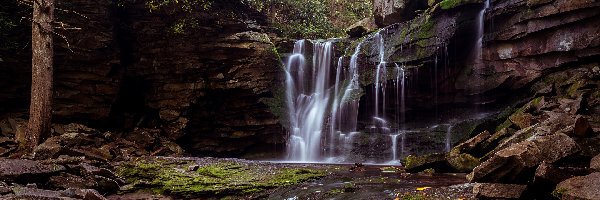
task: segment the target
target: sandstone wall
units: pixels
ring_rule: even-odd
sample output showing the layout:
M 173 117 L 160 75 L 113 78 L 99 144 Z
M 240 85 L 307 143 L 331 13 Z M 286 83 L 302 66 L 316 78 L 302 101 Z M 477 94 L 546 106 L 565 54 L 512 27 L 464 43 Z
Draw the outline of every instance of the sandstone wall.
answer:
M 198 155 L 227 156 L 243 156 L 249 153 L 271 152 L 282 145 L 285 132 L 267 103 L 273 101 L 273 92 L 281 86 L 282 69 L 276 49 L 269 36 L 265 17 L 238 1 L 215 1 L 205 10 L 191 12 L 180 7 L 167 5 L 151 11 L 145 1 L 128 1 L 118 4 L 114 1 L 75 0 L 66 2 L 58 2 L 57 8 L 68 11 L 57 11 L 57 19 L 65 23 L 66 30 L 58 30 L 56 35 L 54 122 L 80 122 L 97 128 L 127 133 L 135 128 L 158 128 L 165 137 L 176 140 L 191 153 Z M 27 113 L 30 77 L 30 48 L 27 44 L 28 22 L 21 23 L 24 49 L 16 52 L 2 52 L 6 62 L 1 62 L 0 101 L 4 105 L 2 113 Z M 26 15 L 29 8 L 25 6 L 21 14 Z

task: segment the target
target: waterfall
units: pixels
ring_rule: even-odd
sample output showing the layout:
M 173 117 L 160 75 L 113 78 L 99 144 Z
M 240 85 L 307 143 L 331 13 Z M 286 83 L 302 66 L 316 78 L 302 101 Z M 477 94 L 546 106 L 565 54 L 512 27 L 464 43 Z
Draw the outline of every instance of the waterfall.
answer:
M 482 52 L 484 33 L 484 29 L 485 13 L 489 7 L 490 5 L 490 0 L 485 0 L 484 2 L 484 6 L 480 12 L 478 13 L 477 20 L 477 40 L 476 45 L 474 50 L 475 52 L 475 56 L 474 58 L 477 62 L 481 64 L 482 56 Z
M 393 134 L 391 135 L 390 135 L 392 143 L 391 149 L 392 155 L 392 160 L 387 164 L 399 164 L 400 162 L 397 157 L 397 139 L 399 135 L 400 134 Z
M 332 107 L 330 122 L 330 128 L 329 153 L 329 157 L 333 157 L 335 152 L 335 138 L 336 134 L 341 134 L 341 132 L 338 132 L 336 129 L 339 125 L 340 122 L 337 120 L 342 118 L 339 116 L 340 112 L 338 112 L 338 110 L 340 102 L 339 95 L 340 79 L 342 74 L 343 62 L 343 57 L 339 57 L 336 72 L 335 84 L 334 89 L 334 99 Z
M 342 162 L 350 157 L 355 135 L 359 134 L 357 127 L 360 97 L 363 91 L 359 79 L 359 55 L 363 46 L 362 41 L 355 47 L 348 66 L 344 66 L 344 57 L 334 57 L 334 46 L 332 42 L 313 42 L 312 56 L 307 54 L 305 40 L 300 40 L 295 43 L 293 51 L 285 64 L 286 85 L 286 99 L 289 121 L 289 137 L 287 147 L 287 161 L 304 162 Z M 386 96 L 387 74 L 387 64 L 385 60 L 385 43 L 383 35 L 378 32 L 365 41 L 375 41 L 374 50 L 379 56 L 379 62 L 376 67 L 374 77 L 374 94 L 369 94 L 375 101 L 372 126 L 378 133 L 389 135 L 392 139 L 392 161 L 398 160 L 398 148 L 402 149 L 400 155 L 404 156 L 405 134 L 400 132 L 401 126 L 405 120 L 405 96 L 406 78 L 405 67 L 394 63 L 396 67 L 396 76 L 391 89 L 397 100 L 389 102 Z M 388 122 L 386 110 L 389 105 L 395 106 L 395 119 L 395 123 Z M 402 137 L 399 148 L 398 136 Z M 308 61 L 308 55 L 312 60 Z
M 288 146 L 288 160 L 299 161 L 316 161 L 320 159 L 321 135 L 328 105 L 330 84 L 329 79 L 331 60 L 333 50 L 331 42 L 319 43 L 315 43 L 313 49 L 314 54 L 312 68 L 307 68 L 304 54 L 305 42 L 303 39 L 295 43 L 293 54 L 290 57 L 286 65 L 286 94 L 290 123 L 291 134 Z M 306 82 L 305 75 L 312 76 L 312 82 Z
M 377 66 L 375 74 L 376 77 L 374 85 L 375 89 L 375 111 L 374 117 L 381 117 L 379 114 L 379 104 L 380 92 L 382 96 L 382 110 L 384 118 L 385 116 L 385 85 L 387 77 L 386 76 L 386 67 L 384 45 L 384 40 L 381 34 L 377 32 L 374 37 L 374 38 L 377 43 L 377 49 L 379 53 L 379 63 Z
M 350 65 L 348 69 L 348 75 L 347 80 L 349 80 L 348 85 L 344 89 L 344 93 L 341 98 L 339 104 L 340 116 L 344 116 L 344 121 L 340 123 L 341 125 L 340 130 L 348 132 L 355 132 L 357 127 L 357 123 L 359 104 L 359 99 L 355 98 L 360 94 L 362 90 L 360 86 L 359 80 L 358 65 L 358 56 L 361 50 L 362 42 L 357 45 L 357 46 L 350 60 Z
M 449 123 L 445 136 L 445 151 L 448 152 L 450 151 L 452 147 L 451 142 L 451 133 L 453 126 L 450 124 Z

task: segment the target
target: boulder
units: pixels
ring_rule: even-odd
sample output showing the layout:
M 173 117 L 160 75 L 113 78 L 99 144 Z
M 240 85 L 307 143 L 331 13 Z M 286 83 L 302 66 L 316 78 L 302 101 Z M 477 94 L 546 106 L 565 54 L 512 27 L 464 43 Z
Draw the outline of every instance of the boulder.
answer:
M 34 158 L 39 160 L 44 159 L 56 158 L 60 155 L 63 148 L 63 147 L 60 143 L 60 138 L 58 137 L 51 137 L 45 141 L 41 144 L 35 147 L 34 152 Z
M 384 27 L 391 24 L 399 22 L 402 20 L 402 15 L 405 10 L 406 6 L 406 2 L 411 0 L 373 0 L 373 6 L 374 10 L 373 11 L 375 19 L 375 23 L 380 27 Z
M 2 182 L 0 182 L 0 195 L 5 195 L 13 192 L 12 191 L 11 189 L 10 189 L 6 183 Z
M 517 112 L 509 117 L 509 119 L 510 121 L 521 129 L 528 127 L 532 124 L 532 121 L 533 115 L 529 114 L 530 113 Z
M 15 199 L 36 200 L 60 200 L 64 199 L 60 192 L 58 191 L 47 190 L 34 188 L 26 187 L 13 187 L 12 190 L 15 196 Z
M 54 124 L 53 127 L 55 133 L 59 135 L 62 135 L 68 133 L 77 133 L 94 134 L 98 133 L 98 131 L 94 129 L 88 127 L 84 125 L 75 123 L 71 123 L 69 124 L 64 125 L 60 124 Z
M 155 147 L 159 141 L 158 140 L 161 130 L 157 129 L 137 128 L 131 132 L 124 136 L 126 137 L 124 138 L 135 143 L 138 148 L 149 150 Z
M 590 162 L 590 169 L 591 169 L 597 172 L 600 172 L 600 154 L 598 154 L 598 155 L 592 158 Z
M 60 173 L 59 175 L 50 177 L 47 183 L 47 184 L 52 186 L 54 188 L 66 189 L 69 188 L 95 188 L 97 184 L 93 179 L 90 179 L 75 175 L 67 173 Z
M 576 137 L 589 137 L 593 135 L 595 133 L 594 132 L 587 119 L 580 115 L 578 115 L 575 120 L 574 129 L 571 136 Z
M 473 152 L 473 155 L 480 156 L 482 156 L 494 149 L 495 147 L 499 145 L 502 140 L 508 137 L 509 137 L 517 131 L 513 129 L 505 127 L 498 131 L 497 131 L 484 141 L 480 144 L 478 146 L 477 151 Z
M 4 181 L 25 183 L 38 182 L 43 181 L 49 177 L 53 175 L 66 170 L 65 166 L 54 164 L 43 164 L 37 161 L 30 160 L 16 159 L 4 159 L 0 158 L 0 179 Z
M 552 163 L 560 159 L 578 152 L 579 148 L 575 141 L 566 135 L 561 133 L 551 134 L 553 135 L 539 136 L 533 136 L 527 140 L 512 145 L 495 153 L 491 158 L 475 168 L 467 177 L 470 182 L 488 182 L 511 183 L 522 183 L 527 182 L 530 177 L 533 177 L 535 168 L 543 162 Z
M 472 151 L 478 147 L 482 145 L 482 143 L 491 137 L 491 134 L 486 130 L 458 145 L 453 148 L 451 152 L 462 153 L 473 153 Z
M 590 169 L 585 168 L 573 167 L 564 167 L 558 166 L 544 162 L 537 168 L 535 172 L 534 183 L 538 184 L 542 184 L 547 183 L 554 185 L 572 177 L 586 175 L 590 173 Z
M 467 154 L 465 153 L 456 155 L 451 153 L 446 158 L 449 165 L 457 172 L 461 172 L 463 173 L 472 171 L 472 170 L 480 164 L 480 160 L 479 159 L 472 156 L 473 155 Z
M 596 172 L 586 176 L 573 177 L 562 182 L 557 185 L 553 193 L 556 196 L 562 199 L 572 199 L 591 200 L 595 200 L 600 199 L 600 188 L 597 183 L 600 183 L 600 172 Z
M 405 158 L 405 165 L 406 171 L 411 172 L 418 172 L 422 171 L 426 169 L 433 169 L 437 172 L 448 172 L 453 170 L 448 164 L 446 160 L 446 155 L 442 153 L 436 153 L 432 154 L 418 156 L 410 155 Z
M 528 186 L 524 185 L 510 184 L 488 183 L 476 183 L 473 188 L 473 192 L 476 198 L 483 199 L 519 199 Z
M 62 196 L 73 198 L 88 200 L 106 200 L 106 198 L 99 194 L 99 192 L 95 190 L 91 189 L 80 189 L 70 188 L 63 191 L 61 191 Z

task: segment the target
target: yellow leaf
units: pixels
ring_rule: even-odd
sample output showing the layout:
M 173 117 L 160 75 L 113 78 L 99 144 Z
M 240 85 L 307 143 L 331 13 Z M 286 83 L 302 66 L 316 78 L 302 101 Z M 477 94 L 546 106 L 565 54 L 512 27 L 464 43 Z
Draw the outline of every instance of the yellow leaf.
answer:
M 418 191 L 422 191 L 430 188 L 432 187 L 419 187 L 415 189 Z

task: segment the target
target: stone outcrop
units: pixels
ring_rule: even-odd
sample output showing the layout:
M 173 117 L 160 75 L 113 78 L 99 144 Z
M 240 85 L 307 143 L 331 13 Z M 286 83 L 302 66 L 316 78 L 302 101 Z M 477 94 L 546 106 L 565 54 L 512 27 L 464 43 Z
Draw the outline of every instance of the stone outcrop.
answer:
M 514 183 L 525 177 L 531 177 L 527 175 L 533 172 L 532 170 L 543 162 L 548 162 L 552 163 L 577 152 L 579 148 L 575 142 L 567 136 L 561 133 L 547 136 L 535 136 L 529 140 L 512 145 L 507 148 L 497 152 L 491 158 L 475 168 L 471 174 L 469 174 L 468 179 L 475 182 L 495 182 Z
M 580 199 L 587 200 L 600 199 L 600 187 L 597 186 L 600 181 L 600 173 L 593 173 L 586 176 L 575 177 L 564 181 L 558 184 L 554 192 L 554 194 L 562 199 Z

